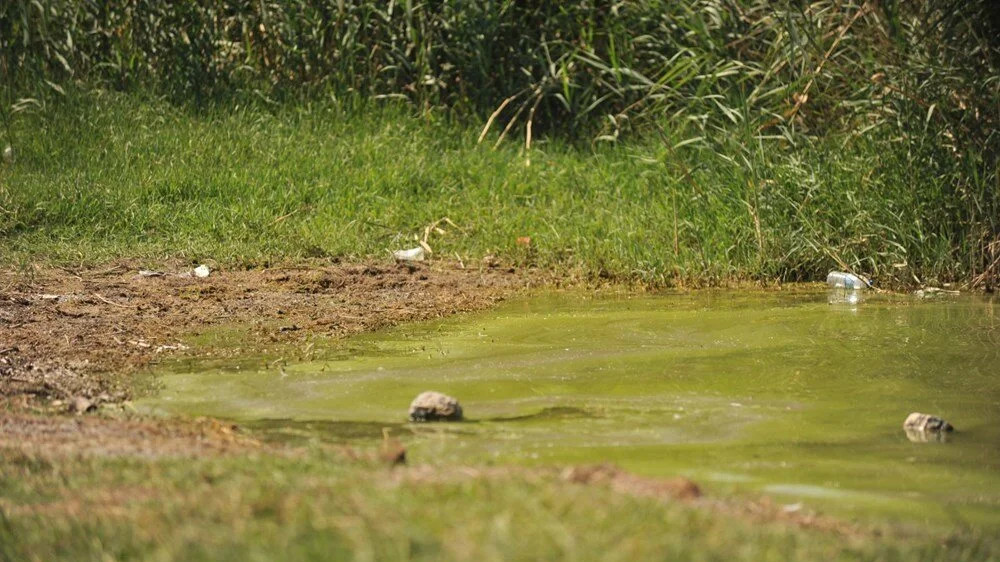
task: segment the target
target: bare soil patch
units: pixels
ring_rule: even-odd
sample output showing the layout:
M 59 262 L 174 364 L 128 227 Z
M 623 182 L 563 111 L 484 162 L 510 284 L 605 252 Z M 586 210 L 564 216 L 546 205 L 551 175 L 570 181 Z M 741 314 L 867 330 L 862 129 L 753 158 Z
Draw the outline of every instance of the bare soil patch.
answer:
M 484 309 L 512 294 L 552 279 L 539 272 L 487 266 L 473 270 L 449 263 L 425 264 L 365 263 L 239 271 L 213 271 L 206 279 L 184 274 L 190 269 L 180 265 L 157 276 L 142 275 L 136 263 L 124 262 L 76 271 L 53 268 L 0 271 L 0 445 L 84 452 L 184 452 L 207 452 L 243 446 L 248 441 L 230 439 L 226 432 L 193 422 L 112 419 L 107 416 L 92 419 L 54 418 L 51 413 L 83 414 L 103 406 L 126 416 L 133 388 L 131 376 L 149 363 L 172 354 L 203 352 L 184 348 L 181 339 L 217 325 L 249 326 L 246 347 L 293 341 L 318 333 L 335 338 L 407 322 Z
M 503 268 L 464 269 L 451 264 L 428 265 L 371 263 L 317 267 L 214 272 L 207 278 L 169 274 L 144 277 L 133 264 L 121 263 L 108 268 L 79 271 L 44 269 L 28 273 L 0 270 L 0 396 L 10 399 L 21 395 L 65 401 L 81 396 L 96 402 L 119 402 L 129 398 L 128 374 L 161 356 L 185 350 L 179 339 L 210 327 L 227 324 L 251 326 L 249 346 L 260 342 L 290 341 L 315 333 L 338 337 L 406 322 L 483 309 L 519 290 L 541 282 L 542 274 Z

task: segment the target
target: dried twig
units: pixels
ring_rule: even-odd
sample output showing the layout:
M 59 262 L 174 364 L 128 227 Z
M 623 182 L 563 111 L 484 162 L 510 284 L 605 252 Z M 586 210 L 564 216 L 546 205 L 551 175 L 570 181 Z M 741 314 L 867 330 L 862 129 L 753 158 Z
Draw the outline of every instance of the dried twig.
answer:
M 135 305 L 129 305 L 125 304 L 117 303 L 108 299 L 97 293 L 94 293 L 93 296 L 104 303 L 123 308 L 135 308 Z
M 491 115 L 488 119 L 477 141 L 477 145 L 481 143 L 492 126 L 494 121 L 508 104 L 522 94 L 523 91 L 515 94 L 505 99 L 495 111 Z
M 276 218 L 270 223 L 272 226 L 281 222 L 295 214 L 301 211 L 305 207 L 299 207 L 286 214 Z

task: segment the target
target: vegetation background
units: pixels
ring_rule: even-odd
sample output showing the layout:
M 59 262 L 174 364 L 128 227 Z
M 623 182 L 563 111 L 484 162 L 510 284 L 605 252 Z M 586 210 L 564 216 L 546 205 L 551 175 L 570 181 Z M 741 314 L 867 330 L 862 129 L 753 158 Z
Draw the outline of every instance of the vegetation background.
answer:
M 154 1 L 12 0 L 0 6 L 1 137 L 14 148 L 0 174 L 0 243 L 6 260 L 97 261 L 117 256 L 202 259 L 249 266 L 310 256 L 365 257 L 394 249 L 439 217 L 448 216 L 463 229 L 433 243 L 437 253 L 471 260 L 492 253 L 509 260 L 653 282 L 710 282 L 736 278 L 814 280 L 835 266 L 865 274 L 886 285 L 960 281 L 971 287 L 992 288 L 1000 275 L 1000 140 L 1000 11 L 990 0 L 897 2 L 720 0 L 547 2 L 502 0 L 481 2 L 321 0 L 160 2 Z M 532 236 L 531 248 L 516 245 L 518 236 Z
M 1000 283 L 1000 11 L 994 0 L 624 0 L 620 1 L 456 0 L 0 0 L 0 268 L 32 271 L 36 263 L 89 266 L 124 257 L 150 266 L 180 260 L 232 268 L 311 260 L 366 259 L 427 240 L 439 257 L 476 265 L 483 259 L 660 285 L 820 279 L 832 268 L 855 271 L 886 287 L 953 282 L 988 291 Z M 927 533 L 878 524 L 859 532 L 792 526 L 782 507 L 717 503 L 715 512 L 497 467 L 503 478 L 450 475 L 405 478 L 317 447 L 300 454 L 157 458 L 143 442 L 142 455 L 60 457 L 6 450 L 0 456 L 0 560 L 357 558 L 365 559 L 465 559 L 918 560 L 996 559 L 997 534 L 956 519 Z

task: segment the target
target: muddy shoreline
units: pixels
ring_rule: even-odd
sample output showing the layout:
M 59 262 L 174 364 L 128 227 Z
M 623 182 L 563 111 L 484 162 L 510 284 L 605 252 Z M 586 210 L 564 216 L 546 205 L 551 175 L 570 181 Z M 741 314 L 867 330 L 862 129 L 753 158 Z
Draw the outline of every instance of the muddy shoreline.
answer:
M 513 294 L 540 284 L 554 284 L 554 279 L 538 272 L 495 267 L 464 269 L 455 264 L 421 264 L 363 263 L 304 268 L 283 268 L 243 271 L 214 271 L 207 279 L 183 275 L 183 269 L 154 276 L 143 276 L 133 263 L 119 263 L 106 268 L 76 271 L 48 268 L 26 272 L 0 271 L 0 396 L 7 400 L 20 398 L 68 401 L 79 396 L 104 402 L 119 402 L 131 398 L 128 376 L 157 358 L 198 350 L 187 350 L 180 340 L 211 327 L 229 324 L 250 326 L 250 345 L 265 342 L 293 342 L 311 333 L 336 338 L 407 322 L 484 309 Z
M 214 271 L 205 279 L 184 274 L 191 269 L 180 264 L 162 269 L 163 275 L 143 276 L 137 263 L 121 262 L 100 267 L 73 271 L 51 267 L 0 271 L 0 445 L 68 451 L 138 452 L 148 454 L 183 451 L 185 439 L 191 446 L 188 452 L 230 450 L 242 443 L 225 424 L 175 420 L 149 420 L 130 414 L 129 401 L 135 392 L 134 375 L 155 361 L 184 354 L 203 355 L 203 350 L 187 348 L 180 340 L 210 328 L 225 325 L 248 325 L 247 345 L 289 344 L 313 335 L 337 338 L 399 324 L 485 309 L 506 298 L 539 285 L 555 286 L 566 281 L 536 270 L 521 270 L 489 264 L 473 269 L 455 263 L 403 264 L 376 262 L 234 271 Z M 78 416 L 99 408 L 104 416 Z M 91 447 L 94 442 L 108 442 L 108 446 Z

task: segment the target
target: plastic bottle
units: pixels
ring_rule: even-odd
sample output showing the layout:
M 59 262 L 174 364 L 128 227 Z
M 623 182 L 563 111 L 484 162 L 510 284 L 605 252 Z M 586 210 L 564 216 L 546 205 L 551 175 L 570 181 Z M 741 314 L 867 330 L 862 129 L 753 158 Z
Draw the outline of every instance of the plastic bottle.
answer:
M 425 258 L 425 249 L 420 246 L 406 250 L 398 250 L 393 253 L 394 258 L 399 261 L 423 261 Z
M 862 290 L 867 288 L 867 283 L 860 277 L 850 273 L 835 271 L 828 273 L 827 284 L 832 288 L 840 288 L 848 290 Z

